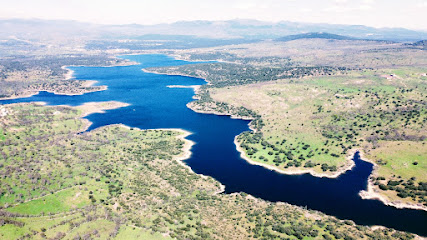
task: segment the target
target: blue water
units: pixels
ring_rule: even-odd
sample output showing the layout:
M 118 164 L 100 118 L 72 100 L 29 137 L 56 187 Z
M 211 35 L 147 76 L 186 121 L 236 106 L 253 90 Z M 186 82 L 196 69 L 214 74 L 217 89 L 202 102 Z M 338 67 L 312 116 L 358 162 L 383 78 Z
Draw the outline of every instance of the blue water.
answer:
M 373 168 L 372 164 L 362 161 L 356 153 L 354 160 L 357 167 L 335 179 L 313 177 L 308 174 L 296 176 L 283 175 L 258 166 L 248 164 L 245 160 L 241 159 L 233 142 L 235 136 L 248 129 L 248 121 L 232 119 L 226 116 L 220 116 L 196 113 L 187 108 L 186 104 L 191 101 L 194 94 L 193 89 L 183 88 L 167 88 L 168 85 L 197 85 L 206 84 L 203 80 L 189 77 L 160 75 L 142 72 L 142 68 L 188 64 L 189 62 L 181 61 L 162 55 L 133 55 L 126 58 L 140 63 L 140 65 L 116 67 L 71 67 L 75 72 L 76 79 L 97 80 L 99 85 L 107 85 L 109 90 L 76 96 L 65 96 L 42 92 L 37 95 L 27 98 L 0 101 L 3 104 L 22 102 L 43 101 L 51 105 L 58 105 L 63 104 L 75 106 L 86 102 L 115 100 L 132 104 L 128 107 L 107 111 L 103 114 L 93 114 L 86 117 L 93 123 L 89 130 L 109 124 L 122 123 L 130 126 L 144 129 L 161 128 L 182 128 L 194 133 L 187 138 L 196 142 L 192 149 L 193 155 L 185 162 L 197 173 L 210 175 L 226 186 L 226 193 L 244 192 L 269 201 L 282 201 L 320 211 L 337 217 L 341 219 L 350 219 L 359 224 L 370 225 L 382 225 L 427 236 L 427 213 L 423 211 L 411 210 L 401 210 L 386 206 L 377 200 L 363 200 L 358 196 L 359 191 L 366 188 L 368 178 Z

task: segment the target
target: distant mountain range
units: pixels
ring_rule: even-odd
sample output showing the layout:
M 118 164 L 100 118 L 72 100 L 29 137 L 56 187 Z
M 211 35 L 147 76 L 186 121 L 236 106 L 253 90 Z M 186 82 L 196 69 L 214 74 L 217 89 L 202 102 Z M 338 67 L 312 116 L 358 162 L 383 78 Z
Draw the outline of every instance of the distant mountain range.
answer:
M 276 41 L 289 41 L 301 39 L 312 39 L 317 38 L 324 39 L 343 40 L 358 40 L 358 38 L 355 38 L 341 35 L 335 34 L 326 33 L 320 32 L 310 32 L 312 33 L 307 33 L 292 35 L 286 36 L 279 38 L 276 39 Z
M 183 21 L 170 24 L 144 25 L 135 24 L 119 25 L 107 25 L 84 23 L 75 21 L 61 20 L 19 19 L 10 19 L 8 20 L 0 20 L 0 39 L 10 39 L 11 37 L 19 39 L 29 39 L 33 38 L 42 39 L 47 39 L 55 37 L 61 37 L 89 39 L 109 39 L 113 40 L 118 39 L 122 39 L 143 38 L 144 35 L 156 36 L 167 35 L 188 35 L 201 38 L 232 39 L 258 40 L 283 38 L 284 40 L 292 38 L 283 36 L 316 33 L 319 38 L 348 39 L 387 40 L 405 42 L 414 42 L 427 39 L 427 32 L 410 30 L 402 28 L 376 28 L 359 25 L 347 25 L 291 22 L 286 21 L 275 23 L 250 20 L 208 21 Z M 307 39 L 311 35 L 306 35 Z

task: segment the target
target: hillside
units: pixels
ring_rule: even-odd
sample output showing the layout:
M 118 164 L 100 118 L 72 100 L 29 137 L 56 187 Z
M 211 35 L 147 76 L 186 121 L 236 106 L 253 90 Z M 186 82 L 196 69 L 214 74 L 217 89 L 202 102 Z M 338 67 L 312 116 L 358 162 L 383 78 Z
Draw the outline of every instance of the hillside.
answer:
M 117 25 L 105 25 L 63 20 L 18 19 L 6 19 L 0 21 L 0 39 L 7 39 L 11 37 L 28 40 L 41 39 L 46 41 L 50 41 L 54 39 L 60 39 L 64 41 L 86 40 L 90 39 L 94 40 L 105 39 L 128 39 L 133 37 L 151 34 L 166 35 L 186 35 L 195 36 L 200 38 L 231 39 L 243 38 L 244 39 L 275 39 L 283 36 L 300 34 L 314 32 L 321 32 L 371 40 L 412 41 L 416 41 L 427 39 L 427 33 L 422 31 L 417 31 L 400 28 L 376 28 L 358 25 L 320 24 L 283 21 L 277 23 L 240 19 L 224 21 L 184 21 L 168 24 L 144 25 L 135 24 Z
M 32 104 L 18 104 L 1 107 L 0 138 L 1 151 L 0 172 L 2 179 L 0 187 L 0 238 L 5 239 L 200 239 L 301 239 L 305 238 L 326 239 L 413 239 L 414 235 L 383 228 L 372 228 L 356 225 L 350 221 L 341 221 L 318 212 L 282 203 L 273 203 L 254 198 L 245 194 L 217 194 L 223 190 L 219 183 L 210 177 L 203 177 L 192 172 L 178 161 L 187 156 L 192 143 L 182 138 L 189 133 L 175 130 L 138 130 L 119 125 L 106 126 L 83 134 L 76 134 L 85 126 L 79 116 L 90 113 L 83 107 L 45 107 Z
M 346 36 L 334 34 L 319 32 L 313 32 L 311 33 L 307 33 L 294 35 L 286 36 L 280 38 L 274 39 L 277 41 L 283 41 L 283 42 L 295 40 L 300 39 L 317 39 L 315 38 L 321 39 L 340 40 L 354 40 L 357 38 L 354 38 Z
M 376 164 L 376 169 L 371 177 L 369 186 L 370 194 L 362 193 L 364 198 L 381 198 L 384 202 L 395 206 L 427 209 L 426 189 L 427 151 L 425 144 L 427 137 L 426 120 L 426 70 L 427 56 L 424 50 L 401 44 L 370 41 L 330 41 L 326 39 L 299 39 L 291 42 L 268 42 L 233 46 L 229 48 L 216 48 L 180 51 L 174 53 L 186 59 L 225 59 L 227 62 L 188 65 L 176 67 L 152 68 L 148 70 L 159 73 L 192 76 L 206 79 L 210 84 L 199 89 L 197 100 L 187 106 L 198 112 L 232 115 L 238 117 L 255 119 L 251 124 L 254 131 L 243 133 L 237 137 L 237 142 L 249 161 L 290 174 L 309 172 L 316 176 L 335 177 L 352 167 L 348 156 L 359 150 L 364 153 L 364 158 Z

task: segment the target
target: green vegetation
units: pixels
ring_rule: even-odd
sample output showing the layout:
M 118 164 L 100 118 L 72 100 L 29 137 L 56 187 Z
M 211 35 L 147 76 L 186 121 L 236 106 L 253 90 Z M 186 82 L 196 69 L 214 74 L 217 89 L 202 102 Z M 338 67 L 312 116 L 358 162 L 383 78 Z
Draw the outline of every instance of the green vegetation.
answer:
M 214 179 L 195 174 L 173 159 L 182 154 L 182 148 L 186 143 L 180 139 L 182 132 L 169 130 L 134 130 L 117 125 L 103 127 L 84 134 L 77 134 L 84 126 L 79 118 L 80 110 L 66 107 L 48 107 L 29 104 L 4 105 L 9 113 L 1 119 L 1 128 L 4 132 L 5 140 L 1 142 L 0 172 L 2 180 L 0 187 L 0 239 L 30 238 L 35 239 L 135 239 L 305 239 L 309 238 L 350 239 L 413 239 L 413 235 L 388 229 L 375 229 L 356 225 L 350 221 L 343 221 L 312 211 L 282 203 L 271 203 L 242 194 L 217 194 L 222 188 Z
M 5 139 L 6 137 L 4 135 L 3 129 L 0 129 L 0 141 L 6 140 Z
M 95 86 L 87 87 L 85 81 L 68 80 L 64 80 L 67 70 L 61 67 L 72 65 L 85 65 L 89 66 L 104 65 L 117 65 L 130 64 L 122 59 L 113 58 L 103 55 L 76 54 L 74 55 L 67 54 L 65 55 L 26 56 L 28 57 L 18 56 L 4 58 L 0 58 L 0 98 L 9 97 L 19 97 L 31 93 L 35 93 L 39 91 L 46 91 L 75 94 L 93 91 L 98 91 L 104 88 L 100 86 Z
M 267 67 L 246 65 L 244 68 L 240 64 L 228 63 L 203 63 L 195 65 L 184 65 L 176 67 L 167 67 L 149 68 L 146 70 L 155 72 L 160 71 L 164 73 L 172 75 L 176 74 L 193 76 L 203 78 L 216 87 L 222 87 L 246 84 L 283 79 L 299 78 L 307 76 L 311 76 L 330 75 L 335 72 L 340 71 L 345 71 L 347 68 L 338 67 L 336 68 L 327 66 L 305 67 Z
M 253 161 L 272 166 L 277 169 L 290 173 L 308 170 L 316 174 L 331 176 L 348 168 L 351 162 L 344 157 L 355 149 L 362 150 L 367 158 L 376 163 L 378 167 L 373 177 L 375 188 L 392 201 L 400 201 L 427 206 L 427 192 L 425 188 L 427 181 L 427 149 L 425 145 L 427 138 L 427 115 L 426 88 L 427 75 L 425 50 L 415 48 L 411 45 L 369 41 L 319 40 L 299 40 L 282 43 L 273 43 L 269 42 L 231 46 L 227 48 L 213 48 L 176 52 L 188 60 L 201 58 L 212 60 L 219 56 L 232 63 L 195 64 L 177 67 L 157 68 L 152 70 L 161 73 L 186 75 L 205 78 L 210 84 L 199 88 L 197 100 L 187 106 L 198 112 L 227 114 L 240 117 L 254 119 L 251 124 L 255 131 L 242 133 L 237 140 L 247 156 Z M 273 65 L 267 60 L 282 58 Z
M 379 166 L 378 174 L 387 181 L 396 180 L 403 184 L 409 182 L 413 184 L 399 188 L 386 188 L 394 191 L 387 194 L 392 200 L 398 200 L 403 198 L 407 201 L 427 205 L 427 192 L 423 186 L 427 183 L 425 172 L 427 168 L 426 156 L 427 152 L 425 144 L 427 136 L 426 124 L 427 116 L 426 88 L 423 84 L 422 69 L 400 69 L 401 75 L 393 74 L 395 81 L 390 83 L 384 75 L 388 70 L 366 71 L 362 73 L 354 71 L 342 76 L 305 78 L 291 82 L 281 81 L 262 85 L 258 84 L 235 87 L 210 89 L 210 95 L 214 101 L 223 101 L 233 106 L 243 106 L 259 115 L 263 125 L 257 132 L 247 132 L 240 135 L 238 139 L 246 154 L 253 160 L 272 165 L 280 169 L 313 168 L 316 172 L 335 171 L 345 166 L 347 161 L 344 157 L 351 149 L 362 149 L 369 159 L 374 159 Z M 250 103 L 245 99 L 254 99 Z M 382 182 L 376 181 L 377 186 Z
M 301 39 L 287 42 L 267 41 L 257 43 L 225 46 L 193 50 L 179 50 L 172 52 L 166 52 L 179 56 L 184 59 L 195 60 L 215 60 L 224 61 L 230 63 L 240 64 L 242 68 L 250 66 L 273 67 L 287 68 L 290 67 L 313 67 L 328 66 L 334 68 L 366 69 L 387 68 L 394 68 L 400 66 L 425 66 L 427 63 L 425 56 L 425 49 L 422 41 L 418 44 L 411 44 L 393 43 L 381 41 L 345 40 L 315 39 Z
M 371 150 L 369 156 L 370 158 L 375 159 L 380 166 L 376 174 L 372 178 L 374 185 L 381 190 L 382 193 L 390 199 L 403 199 L 407 202 L 422 203 L 426 206 L 427 192 L 427 182 L 425 174 L 427 167 L 426 157 L 427 153 L 426 141 L 420 141 L 416 142 L 412 141 L 381 141 L 381 147 Z

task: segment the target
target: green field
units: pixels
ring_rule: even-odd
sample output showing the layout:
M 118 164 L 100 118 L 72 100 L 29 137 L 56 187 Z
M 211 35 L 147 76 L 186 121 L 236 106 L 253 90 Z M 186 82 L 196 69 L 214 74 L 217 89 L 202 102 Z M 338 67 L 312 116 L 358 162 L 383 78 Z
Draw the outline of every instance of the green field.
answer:
M 426 128 L 427 118 L 427 56 L 424 48 L 419 49 L 398 43 L 310 39 L 292 41 L 284 43 L 268 42 L 230 46 L 226 48 L 209 48 L 175 52 L 183 58 L 210 60 L 224 59 L 228 62 L 209 64 L 199 64 L 148 69 L 160 73 L 185 75 L 204 78 L 211 84 L 201 87 L 197 94 L 197 100 L 187 106 L 198 112 L 223 114 L 254 119 L 251 124 L 255 131 L 242 133 L 237 139 L 246 156 L 252 161 L 268 165 L 278 170 L 290 173 L 308 171 L 315 175 L 333 176 L 349 168 L 351 154 L 356 150 L 362 151 L 365 157 L 378 165 L 372 177 L 375 189 L 392 201 L 404 202 L 427 206 L 427 166 Z
M 0 141 L 6 140 L 4 139 L 6 138 L 4 134 L 5 134 L 3 130 L 4 129 L 0 129 Z
M 318 212 L 282 203 L 271 203 L 243 194 L 217 194 L 221 189 L 220 183 L 211 178 L 197 175 L 181 165 L 174 159 L 181 154 L 185 142 L 179 138 L 183 133 L 179 131 L 165 130 L 134 130 L 118 125 L 103 127 L 87 133 L 77 135 L 83 126 L 82 121 L 78 118 L 83 110 L 65 107 L 48 107 L 29 104 L 5 105 L 12 113 L 2 119 L 1 126 L 7 136 L 1 143 L 0 173 L 2 177 L 0 188 L 0 239 L 34 239 L 200 239 L 325 239 L 366 239 L 370 238 L 387 239 L 413 239 L 413 235 L 388 229 L 374 229 L 364 226 L 358 226 L 350 221 L 342 221 Z
M 354 71 L 342 76 L 304 78 L 293 82 L 283 81 L 223 88 L 210 89 L 210 95 L 214 101 L 220 101 L 235 106 L 242 106 L 259 114 L 264 125 L 257 133 L 249 132 L 240 135 L 238 139 L 246 154 L 251 160 L 271 165 L 283 170 L 289 170 L 301 168 L 310 168 L 319 173 L 327 171 L 333 172 L 346 164 L 347 160 L 344 156 L 351 150 L 357 149 L 364 152 L 368 158 L 374 160 L 379 166 L 377 175 L 386 179 L 383 184 L 397 179 L 414 183 L 405 189 L 393 188 L 394 194 L 387 194 L 391 199 L 419 203 L 427 205 L 424 187 L 427 183 L 427 150 L 426 143 L 427 131 L 426 127 L 427 115 L 425 98 L 427 90 L 422 75 L 427 69 L 415 69 L 404 68 L 396 70 L 382 70 L 358 72 Z M 384 80 L 387 72 L 395 75 L 393 81 Z M 411 198 L 403 197 L 411 194 Z M 250 98 L 254 101 L 245 101 Z

